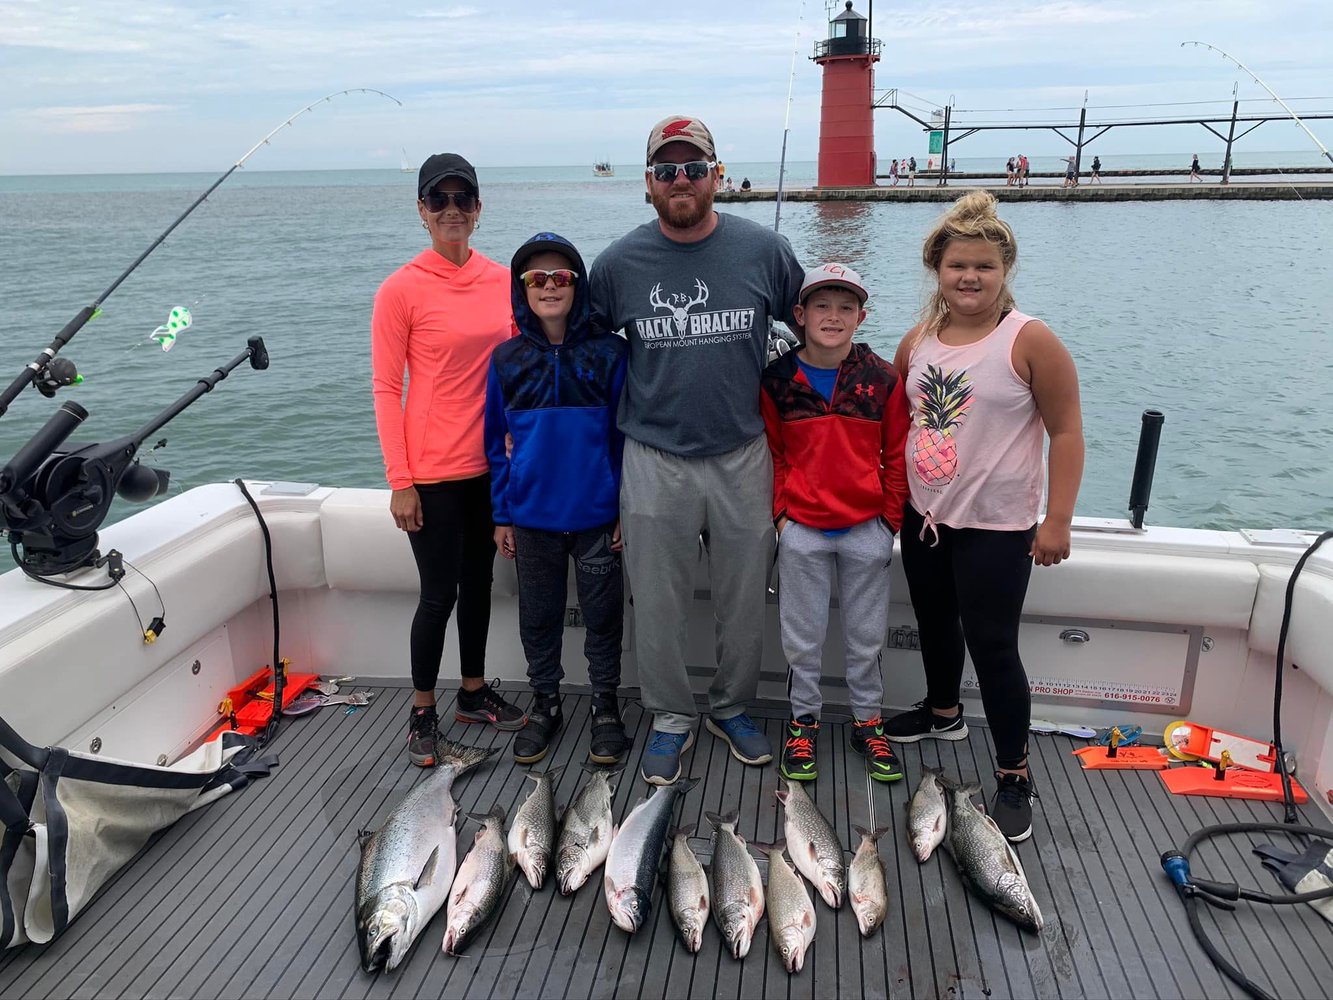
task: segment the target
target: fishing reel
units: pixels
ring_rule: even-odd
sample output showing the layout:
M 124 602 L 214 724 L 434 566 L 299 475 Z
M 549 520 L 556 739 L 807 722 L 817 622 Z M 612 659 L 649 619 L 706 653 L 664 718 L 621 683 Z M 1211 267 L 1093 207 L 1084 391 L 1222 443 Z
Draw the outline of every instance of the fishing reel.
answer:
M 245 351 L 198 382 L 191 390 L 133 433 L 111 441 L 62 451 L 62 445 L 89 415 L 85 407 L 68 400 L 0 470 L 0 528 L 7 532 L 14 558 L 27 575 L 41 579 L 88 566 L 108 564 L 97 551 L 98 532 L 117 495 L 130 502 L 143 503 L 167 491 L 169 472 L 138 463 L 140 448 L 145 440 L 213 387 L 245 360 L 256 370 L 265 370 L 270 362 L 261 336 L 252 336 Z M 124 574 L 117 558 L 109 564 L 113 580 Z

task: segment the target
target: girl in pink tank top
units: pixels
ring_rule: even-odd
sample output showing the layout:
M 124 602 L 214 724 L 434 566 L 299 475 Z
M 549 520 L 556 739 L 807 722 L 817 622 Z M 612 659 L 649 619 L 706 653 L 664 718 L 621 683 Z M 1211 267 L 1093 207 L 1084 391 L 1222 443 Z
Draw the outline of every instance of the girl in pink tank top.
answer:
M 997 790 L 989 812 L 1011 842 L 1030 837 L 1033 787 L 1027 765 L 1031 694 L 1018 649 L 1019 624 L 1032 565 L 1055 565 L 1069 556 L 1071 523 L 1084 457 L 1077 373 L 1070 355 L 1046 324 L 1018 311 L 1007 283 L 1018 253 L 1013 231 L 997 217 L 994 197 L 980 190 L 961 197 L 926 239 L 922 260 L 939 280 L 921 322 L 904 337 L 894 361 L 906 384 L 912 423 L 906 447 L 910 497 L 901 532 L 903 565 L 917 618 L 928 697 L 913 710 L 885 720 L 887 738 L 904 743 L 930 739 L 960 740 L 968 736 L 959 701 L 965 651 L 971 655 L 996 753 Z M 1039 518 L 1044 486 L 1047 497 L 1046 516 Z M 1049 437 L 1049 473 L 1042 444 Z

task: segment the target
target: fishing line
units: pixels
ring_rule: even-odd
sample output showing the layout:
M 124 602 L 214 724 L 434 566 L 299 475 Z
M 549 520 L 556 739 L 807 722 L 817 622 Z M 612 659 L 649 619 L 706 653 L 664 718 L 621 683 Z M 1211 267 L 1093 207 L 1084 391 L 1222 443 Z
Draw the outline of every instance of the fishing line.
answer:
M 266 134 L 203 192 L 90 304 L 81 309 L 56 336 L 50 345 L 31 363 L 24 368 L 22 372 L 0 395 L 0 418 L 4 415 L 15 398 L 29 385 L 37 383 L 45 395 L 54 394 L 54 385 L 48 386 L 43 378 L 49 366 L 59 352 L 86 323 L 100 314 L 102 305 L 129 275 L 217 188 L 263 146 L 268 144 L 274 135 L 320 105 L 340 96 L 359 93 L 378 95 L 392 101 L 401 107 L 402 102 L 384 92 L 369 88 L 351 88 L 330 94 L 300 109 Z M 71 375 L 69 380 L 54 384 L 70 384 L 75 376 Z

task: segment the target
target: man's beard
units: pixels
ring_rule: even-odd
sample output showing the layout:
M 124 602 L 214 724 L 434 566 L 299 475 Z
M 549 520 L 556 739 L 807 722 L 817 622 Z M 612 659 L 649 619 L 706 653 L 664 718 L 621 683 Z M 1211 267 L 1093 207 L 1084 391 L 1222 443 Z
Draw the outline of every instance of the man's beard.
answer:
M 711 188 L 707 188 L 701 193 L 696 190 L 696 200 L 692 206 L 682 203 L 672 202 L 669 189 L 665 196 L 654 190 L 651 195 L 652 203 L 660 218 L 675 229 L 690 229 L 700 224 L 709 216 L 713 209 L 713 197 Z

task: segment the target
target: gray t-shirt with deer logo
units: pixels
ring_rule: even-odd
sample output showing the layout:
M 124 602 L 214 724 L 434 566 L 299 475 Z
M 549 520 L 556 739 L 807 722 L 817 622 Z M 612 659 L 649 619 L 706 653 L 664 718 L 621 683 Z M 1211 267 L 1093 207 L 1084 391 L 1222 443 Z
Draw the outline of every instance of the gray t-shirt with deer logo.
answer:
M 763 433 L 759 404 L 761 374 L 767 362 L 770 319 L 790 323 L 804 273 L 786 238 L 748 219 L 719 213 L 717 227 L 706 239 L 693 243 L 677 243 L 664 237 L 656 219 L 631 231 L 598 256 L 590 272 L 593 324 L 603 330 L 622 331 L 630 346 L 627 378 L 617 419 L 626 436 L 657 449 L 684 456 L 707 456 L 729 452 Z

